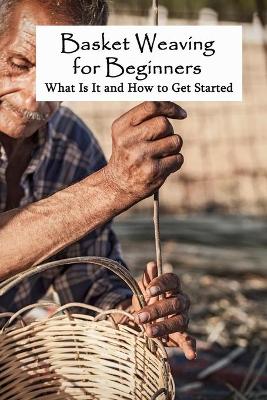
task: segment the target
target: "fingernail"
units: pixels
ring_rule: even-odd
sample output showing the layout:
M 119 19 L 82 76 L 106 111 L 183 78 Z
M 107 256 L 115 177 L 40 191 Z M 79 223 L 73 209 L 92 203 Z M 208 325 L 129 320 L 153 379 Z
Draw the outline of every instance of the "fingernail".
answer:
M 145 291 L 151 296 L 155 296 L 159 294 L 160 294 L 161 290 L 160 287 L 156 286 L 153 286 Z
M 136 319 L 137 318 L 139 323 L 144 323 L 148 321 L 150 316 L 149 313 L 145 312 L 141 312 L 141 313 L 136 315 Z

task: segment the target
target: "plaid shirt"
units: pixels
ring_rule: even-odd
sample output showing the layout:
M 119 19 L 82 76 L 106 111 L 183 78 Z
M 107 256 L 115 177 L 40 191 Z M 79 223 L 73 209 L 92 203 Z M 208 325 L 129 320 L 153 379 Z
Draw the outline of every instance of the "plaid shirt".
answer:
M 90 174 L 102 168 L 106 163 L 104 156 L 96 140 L 91 132 L 73 112 L 62 106 L 52 117 L 46 126 L 37 133 L 37 143 L 32 155 L 31 161 L 21 180 L 21 185 L 24 191 L 24 195 L 19 206 L 25 206 L 31 203 L 42 199 L 84 178 Z M 13 312 L 40 299 L 52 285 L 57 293 L 62 304 L 75 301 L 97 306 L 104 309 L 114 308 L 117 304 L 131 296 L 131 292 L 120 279 L 108 270 L 91 265 L 74 265 L 48 271 L 25 281 L 0 298 L 0 312 L 9 311 Z M 100 256 L 110 258 L 122 263 L 120 246 L 109 222 L 101 228 L 92 232 L 82 239 L 68 247 L 52 258 L 52 260 L 80 256 Z M 4 149 L 0 146 L 0 211 L 4 212 L 6 205 L 6 195 L 7 191 L 5 176 L 7 165 L 7 159 Z

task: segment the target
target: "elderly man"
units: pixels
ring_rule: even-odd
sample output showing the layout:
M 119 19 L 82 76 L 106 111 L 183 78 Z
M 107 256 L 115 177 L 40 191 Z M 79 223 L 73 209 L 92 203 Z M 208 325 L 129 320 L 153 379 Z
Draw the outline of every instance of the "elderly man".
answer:
M 35 99 L 35 26 L 57 24 L 106 24 L 107 6 L 105 0 L 62 0 L 57 1 L 23 0 L 0 0 L 0 69 L 1 73 L 0 92 L 0 234 L 1 250 L 0 275 L 1 279 L 34 265 L 51 256 L 55 259 L 90 255 L 108 257 L 123 263 L 118 242 L 111 226 L 111 218 L 153 193 L 164 182 L 168 175 L 178 170 L 184 161 L 181 153 L 182 139 L 174 133 L 168 118 L 182 119 L 186 117 L 185 111 L 173 103 L 143 103 L 117 119 L 112 126 L 113 149 L 111 159 L 107 164 L 93 135 L 78 117 L 69 110 L 56 103 L 37 103 Z M 69 266 L 57 271 L 46 273 L 22 284 L 0 298 L 0 311 L 13 311 L 39 299 L 53 285 L 62 302 L 78 301 L 104 308 L 127 308 L 134 312 L 138 323 L 145 323 L 147 334 L 152 337 L 170 336 L 168 345 L 180 346 L 189 360 L 195 358 L 195 341 L 184 332 L 188 322 L 188 300 L 181 290 L 178 277 L 172 273 L 157 277 L 155 263 L 148 263 L 140 286 L 146 297 L 148 305 L 143 310 L 138 310 L 137 301 L 112 272 L 85 265 L 74 268 Z M 160 301 L 157 296 L 163 293 L 167 296 Z M 169 317 L 162 321 L 156 321 L 162 317 Z

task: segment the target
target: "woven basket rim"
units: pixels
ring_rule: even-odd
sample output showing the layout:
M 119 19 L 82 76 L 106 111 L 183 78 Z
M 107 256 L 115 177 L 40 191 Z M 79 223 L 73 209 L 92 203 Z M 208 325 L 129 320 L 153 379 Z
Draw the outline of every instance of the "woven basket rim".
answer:
M 138 342 L 150 352 L 150 357 L 155 357 L 155 361 L 161 362 L 164 373 L 165 386 L 157 391 L 151 400 L 155 400 L 161 395 L 165 394 L 166 398 L 173 399 L 169 393 L 175 393 L 175 386 L 173 378 L 169 371 L 167 352 L 162 343 L 159 339 L 149 339 L 153 341 L 154 345 L 153 352 L 149 347 L 145 329 L 141 330 L 139 325 L 135 324 L 138 330 L 128 325 L 116 323 L 114 327 L 114 321 L 107 319 L 115 313 L 129 316 L 134 323 L 133 315 L 124 311 L 116 309 L 104 310 L 99 309 L 99 313 L 95 316 L 88 315 L 69 311 L 74 307 L 87 306 L 84 308 L 95 311 L 95 307 L 81 304 L 82 303 L 70 303 L 63 306 L 57 305 L 57 311 L 50 316 L 38 320 L 32 321 L 20 327 L 15 326 L 16 321 L 20 322 L 21 315 L 28 310 L 39 306 L 43 303 L 36 303 L 29 306 L 27 306 L 12 315 L 8 321 L 12 321 L 11 325 L 5 326 L 0 332 L 0 346 L 1 344 L 1 336 L 3 335 L 12 341 L 15 338 L 19 338 L 20 334 L 25 336 L 27 334 L 31 335 L 32 332 L 40 332 L 45 328 L 54 322 L 58 322 L 58 327 L 60 330 L 61 323 L 70 322 L 70 326 L 75 327 L 83 326 L 87 323 L 91 324 L 90 330 L 92 329 L 102 332 L 107 335 L 109 331 L 111 332 L 115 330 L 120 337 L 134 336 Z M 53 302 L 48 302 L 49 305 L 54 304 Z M 2 314 L 0 314 L 1 319 Z
M 34 327 L 44 328 L 47 324 L 68 319 L 70 324 L 81 322 L 95 324 L 99 330 L 100 326 L 103 330 L 112 330 L 118 334 L 128 335 L 132 338 L 134 334 L 135 340 L 140 341 L 150 356 L 155 357 L 162 367 L 158 372 L 161 377 L 159 382 L 164 382 L 163 387 L 159 388 L 150 400 L 156 400 L 161 394 L 165 393 L 165 399 L 173 400 L 175 393 L 175 386 L 173 378 L 170 372 L 167 353 L 162 343 L 159 339 L 147 337 L 144 327 L 136 324 L 132 315 L 123 310 L 116 309 L 108 310 L 102 310 L 93 306 L 81 303 L 69 303 L 61 306 L 52 302 L 39 302 L 23 308 L 15 313 L 6 313 L 0 314 L 0 323 L 4 318 L 6 321 L 3 327 L 0 331 L 0 346 L 1 344 L 1 338 L 14 335 L 15 340 L 17 333 L 29 332 Z M 78 264 L 93 264 L 100 267 L 105 267 L 113 272 L 121 278 L 129 287 L 135 295 L 141 308 L 146 305 L 143 294 L 137 283 L 128 270 L 117 262 L 109 259 L 98 257 L 76 257 L 47 263 L 31 268 L 27 271 L 21 273 L 14 277 L 8 279 L 4 282 L 0 283 L 0 296 L 27 278 L 32 276 L 60 266 Z M 56 310 L 50 317 L 46 317 L 39 320 L 26 323 L 23 318 L 23 314 L 36 307 L 45 306 L 56 306 Z M 116 323 L 112 314 L 120 314 L 127 317 L 139 330 L 134 329 L 127 325 Z M 70 311 L 72 307 L 84 308 L 96 312 L 95 317 Z M 17 327 L 15 323 L 17 321 L 23 326 Z

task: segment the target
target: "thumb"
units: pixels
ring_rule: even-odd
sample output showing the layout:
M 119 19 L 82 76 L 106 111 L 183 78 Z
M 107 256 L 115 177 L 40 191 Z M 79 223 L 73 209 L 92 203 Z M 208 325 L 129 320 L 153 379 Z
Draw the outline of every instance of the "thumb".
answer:
M 138 283 L 139 286 L 144 296 L 146 303 L 150 304 L 155 302 L 158 299 L 155 297 L 151 298 L 147 295 L 146 290 L 146 289 L 152 280 L 157 277 L 157 267 L 156 262 L 152 261 L 147 263 L 145 270 L 141 279 Z M 140 310 L 140 307 L 137 300 L 136 296 L 133 296 L 132 304 L 134 309 L 136 312 Z
M 144 289 L 146 290 L 146 289 L 152 280 L 157 277 L 157 267 L 156 262 L 152 261 L 150 261 L 149 263 L 148 261 L 146 268 L 144 272 L 142 281 Z

